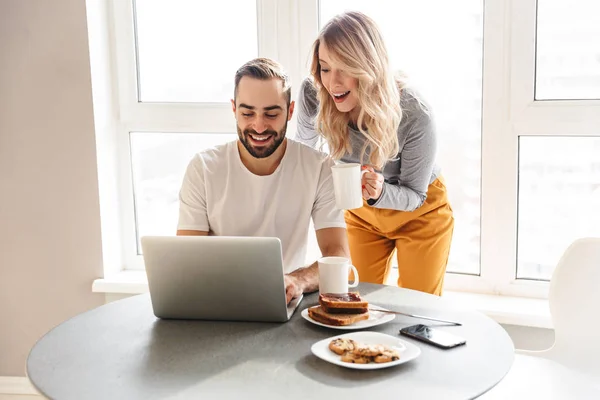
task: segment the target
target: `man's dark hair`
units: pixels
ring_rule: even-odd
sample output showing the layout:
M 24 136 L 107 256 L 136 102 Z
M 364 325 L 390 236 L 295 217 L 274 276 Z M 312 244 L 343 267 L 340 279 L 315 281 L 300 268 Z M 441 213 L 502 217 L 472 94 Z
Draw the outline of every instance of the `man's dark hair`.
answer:
M 238 69 L 235 75 L 234 101 L 237 97 L 238 88 L 240 80 L 245 76 L 261 80 L 267 80 L 275 78 L 280 79 L 283 85 L 284 94 L 286 98 L 288 109 L 291 101 L 291 86 L 289 78 L 287 74 L 279 63 L 267 58 L 256 58 L 246 63 Z

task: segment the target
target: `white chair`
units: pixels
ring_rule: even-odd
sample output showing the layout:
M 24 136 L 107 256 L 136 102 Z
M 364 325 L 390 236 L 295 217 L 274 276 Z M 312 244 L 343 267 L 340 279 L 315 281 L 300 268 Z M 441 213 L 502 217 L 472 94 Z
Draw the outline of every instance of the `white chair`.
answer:
M 527 399 L 531 398 L 550 399 L 600 399 L 600 238 L 585 238 L 577 240 L 570 245 L 559 261 L 551 279 L 549 294 L 549 306 L 555 333 L 555 343 L 551 348 L 541 351 L 517 350 L 512 368 L 503 381 L 482 397 L 487 400 L 496 399 Z

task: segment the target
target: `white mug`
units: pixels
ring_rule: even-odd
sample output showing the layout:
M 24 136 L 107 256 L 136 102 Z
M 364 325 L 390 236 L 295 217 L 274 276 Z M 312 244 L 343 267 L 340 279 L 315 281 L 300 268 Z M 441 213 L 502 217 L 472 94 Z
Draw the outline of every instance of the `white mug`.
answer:
M 369 171 L 365 170 L 361 171 L 361 164 L 355 163 L 342 163 L 331 166 L 336 204 L 337 209 L 347 210 L 359 208 L 363 206 L 362 187 L 361 180 L 364 173 Z
M 357 286 L 359 282 L 359 276 L 356 268 L 350 264 L 350 259 L 343 257 L 323 257 L 318 260 L 319 276 L 319 290 L 321 294 L 328 293 L 347 293 L 349 288 L 352 288 Z M 351 284 L 348 283 L 349 272 L 351 268 L 354 274 L 354 282 Z

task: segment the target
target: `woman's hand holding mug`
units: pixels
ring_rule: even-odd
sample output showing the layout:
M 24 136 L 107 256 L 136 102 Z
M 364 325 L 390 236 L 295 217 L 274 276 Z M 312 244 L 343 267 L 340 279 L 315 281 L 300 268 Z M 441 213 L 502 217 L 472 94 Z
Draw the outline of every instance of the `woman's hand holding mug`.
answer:
M 364 165 L 362 167 L 362 177 L 361 181 L 362 185 L 362 196 L 366 201 L 371 199 L 376 200 L 380 197 L 383 187 L 384 178 L 382 174 L 375 172 L 373 167 Z

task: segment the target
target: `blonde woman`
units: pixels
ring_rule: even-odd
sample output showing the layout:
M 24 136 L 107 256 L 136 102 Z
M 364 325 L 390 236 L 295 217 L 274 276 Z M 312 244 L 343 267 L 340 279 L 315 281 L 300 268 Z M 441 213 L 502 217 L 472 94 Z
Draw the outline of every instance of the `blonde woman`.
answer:
M 360 12 L 348 12 L 335 17 L 324 26 L 313 46 L 311 72 L 312 77 L 305 80 L 301 86 L 298 102 L 298 140 L 317 148 L 321 137 L 325 139 L 332 157 L 343 162 L 358 162 L 367 170 L 362 179 L 364 207 L 346 211 L 345 216 L 352 260 L 359 272 L 361 281 L 383 283 L 388 278 L 395 248 L 399 267 L 398 286 L 441 295 L 454 225 L 453 211 L 448 201 L 445 185 L 435 161 L 436 149 L 436 132 L 430 111 L 416 92 L 407 87 L 401 79 L 394 77 L 389 67 L 388 54 L 379 30 L 373 20 Z

